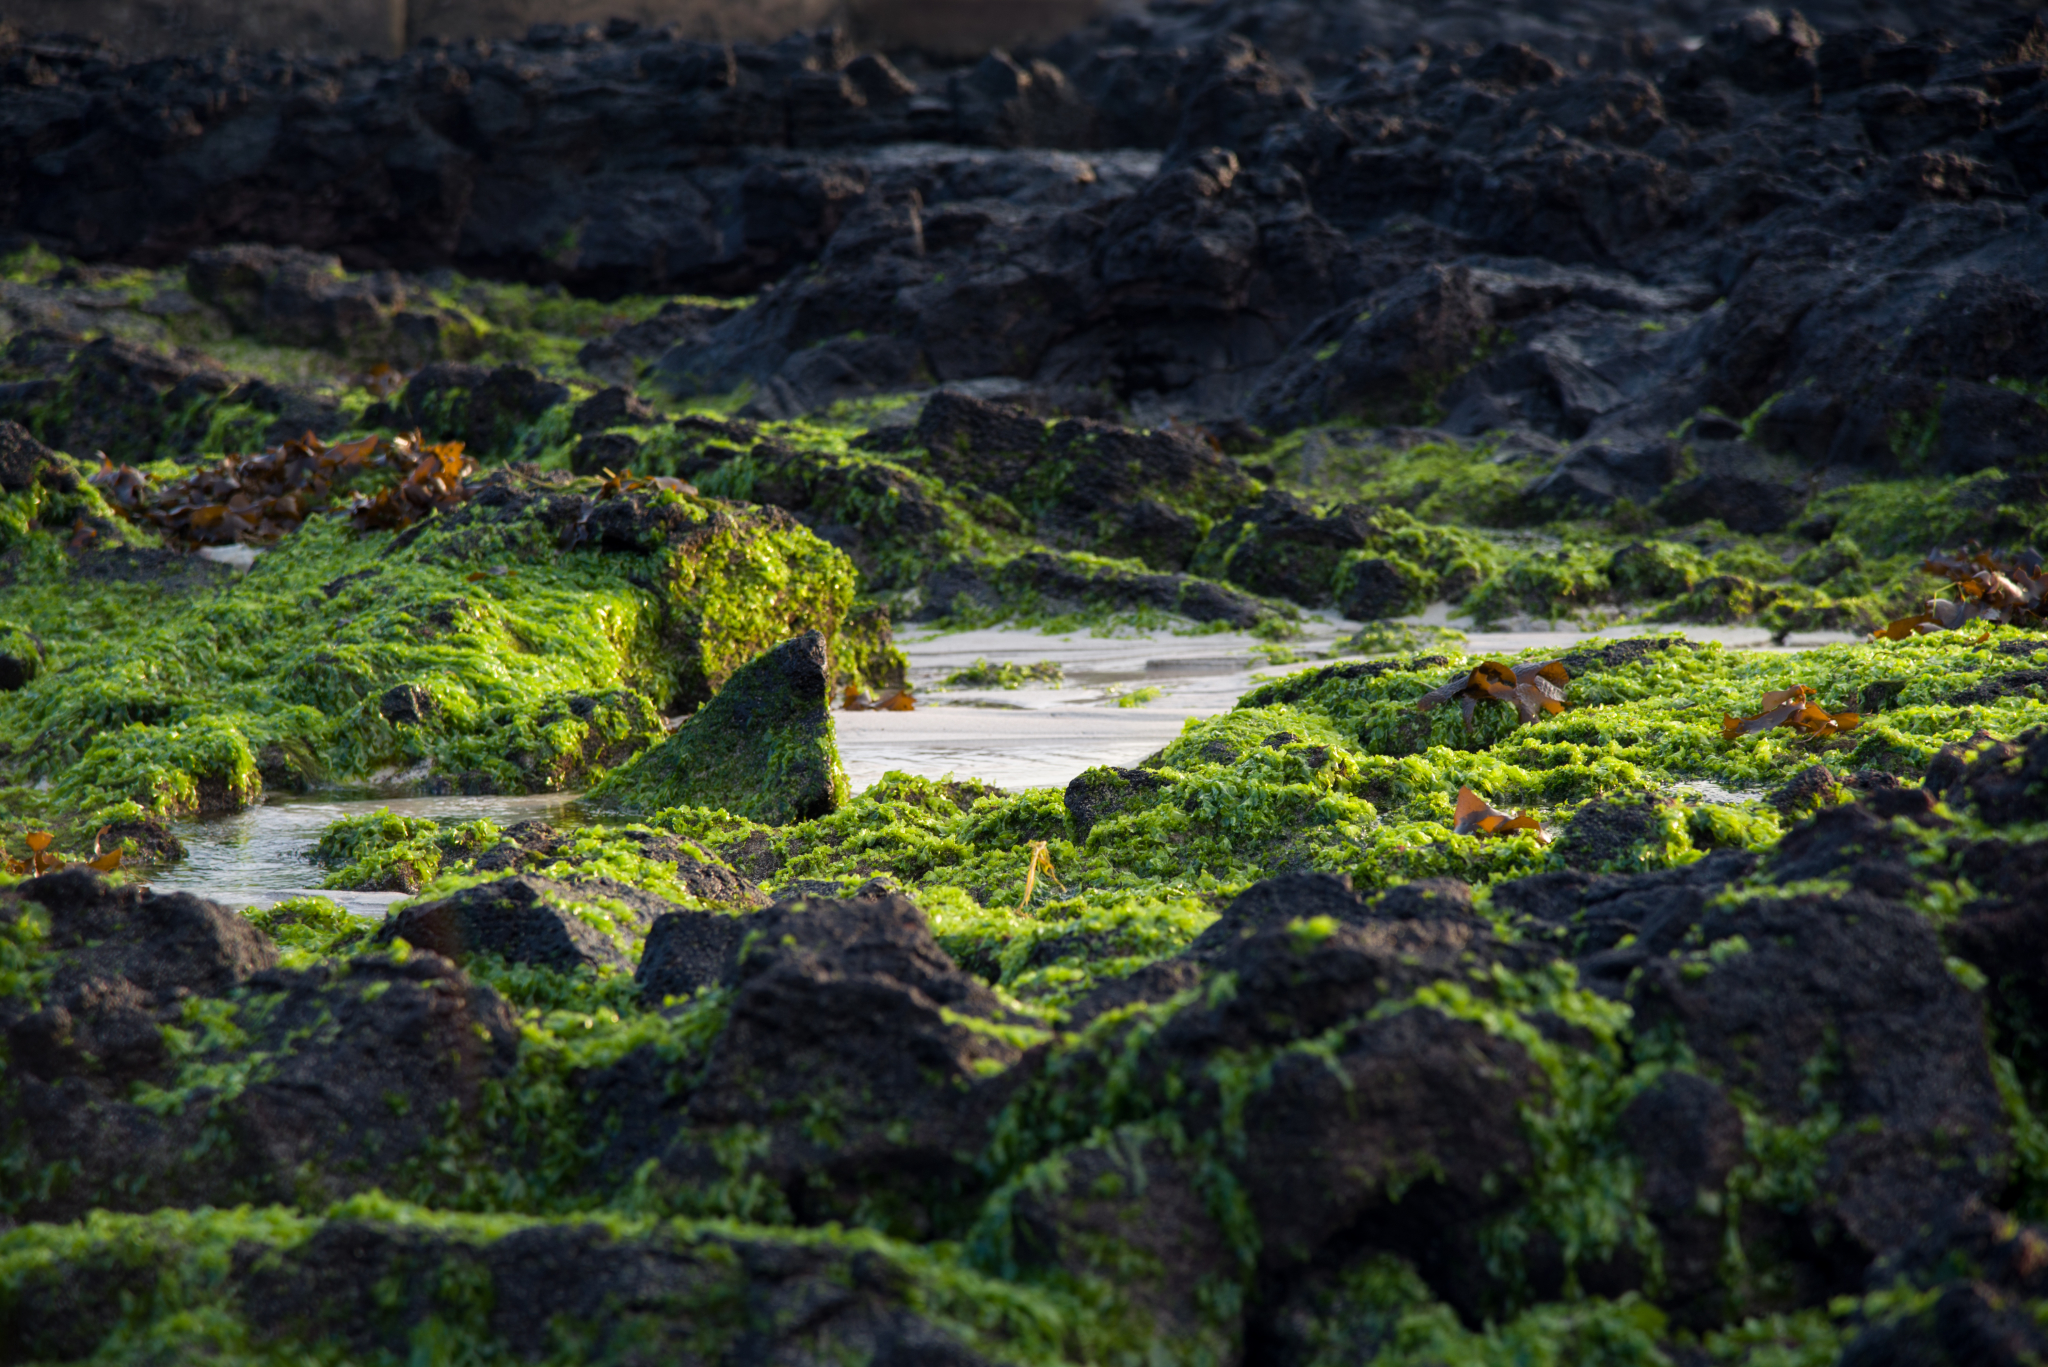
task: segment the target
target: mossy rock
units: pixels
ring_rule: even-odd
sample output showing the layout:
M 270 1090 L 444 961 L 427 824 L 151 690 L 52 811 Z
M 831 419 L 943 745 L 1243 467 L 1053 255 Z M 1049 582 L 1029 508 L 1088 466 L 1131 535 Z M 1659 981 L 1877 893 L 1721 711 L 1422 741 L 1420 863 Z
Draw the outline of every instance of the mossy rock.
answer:
M 778 826 L 830 814 L 847 799 L 847 783 L 837 752 L 829 706 L 833 674 L 824 635 L 813 630 L 783 643 L 734 672 L 719 694 L 661 744 L 618 771 L 590 792 L 591 802 L 624 810 L 649 812 L 677 806 L 716 808 Z
M 0 622 L 0 692 L 10 692 L 18 690 L 34 680 L 42 670 L 43 652 L 40 643 L 26 628 L 10 622 Z

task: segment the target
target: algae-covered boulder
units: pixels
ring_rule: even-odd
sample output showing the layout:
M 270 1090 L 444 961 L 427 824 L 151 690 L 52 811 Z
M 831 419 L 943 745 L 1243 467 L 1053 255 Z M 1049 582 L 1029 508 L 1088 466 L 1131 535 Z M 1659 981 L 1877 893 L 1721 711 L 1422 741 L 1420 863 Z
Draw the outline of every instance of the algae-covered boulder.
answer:
M 829 707 L 831 672 L 825 636 L 813 630 L 781 644 L 734 672 L 721 692 L 664 742 L 613 774 L 590 793 L 592 802 L 627 810 L 650 811 L 677 806 L 716 808 L 771 824 L 785 824 L 815 818 L 835 810 L 847 797 L 847 782 L 839 761 Z
M 314 1205 L 381 1183 L 419 1163 L 451 1120 L 476 1113 L 481 1083 L 510 1065 L 518 1035 L 502 1001 L 437 954 L 328 960 L 302 971 L 280 970 L 275 944 L 249 920 L 213 902 L 185 894 L 156 895 L 71 867 L 0 892 L 0 944 L 23 973 L 0 977 L 0 1034 L 10 1062 L 0 1081 L 10 1180 L 0 1192 L 8 1213 L 34 1220 L 71 1220 L 94 1208 L 127 1210 L 303 1199 Z
M 1170 785 L 1157 775 L 1145 770 L 1099 765 L 1084 772 L 1069 782 L 1063 794 L 1063 804 L 1078 841 L 1084 841 L 1097 823 L 1147 805 L 1149 795 L 1161 792 Z
M 0 691 L 15 691 L 32 681 L 41 671 L 43 656 L 41 645 L 32 633 L 17 624 L 0 621 Z
M 699 1126 L 759 1126 L 767 1141 L 763 1167 L 769 1178 L 821 1203 L 835 1184 L 857 1201 L 859 1182 L 916 1187 L 945 1173 L 963 1179 L 956 1156 L 981 1141 L 975 1127 L 988 1121 L 976 1084 L 1019 1060 L 1021 1051 L 1014 1027 L 1029 1026 L 981 981 L 960 969 L 937 942 L 922 909 L 900 894 L 868 899 L 805 899 L 756 913 L 721 976 L 734 989 L 730 1011 L 689 1104 Z M 702 1157 L 685 1149 L 674 1155 L 678 1168 L 689 1169 Z
M 1013 1357 L 976 1352 L 957 1311 L 988 1295 L 971 1275 L 938 1276 L 909 1250 L 877 1251 L 873 1238 L 717 1234 L 679 1223 L 616 1231 L 586 1217 L 558 1224 L 512 1223 L 497 1215 L 435 1216 L 365 1204 L 329 1217 L 209 1212 L 178 1222 L 113 1216 L 99 1248 L 16 1258 L 5 1317 L 9 1361 L 65 1362 L 102 1356 L 134 1360 L 124 1336 L 144 1333 L 176 1345 L 199 1323 L 288 1360 L 305 1360 L 304 1343 L 346 1362 L 404 1360 L 453 1341 L 491 1361 L 779 1363 L 827 1361 L 915 1367 L 990 1367 Z M 104 1310 L 110 1294 L 137 1306 L 133 1323 Z
M 0 420 L 0 492 L 18 492 L 30 488 L 46 462 L 51 459 L 51 452 L 19 423 L 11 420 Z
M 584 789 L 668 735 L 662 717 L 707 701 L 739 666 L 781 640 L 817 631 L 841 664 L 893 670 L 886 614 L 873 608 L 850 620 L 858 572 L 845 555 L 783 512 L 654 486 L 610 487 L 553 473 L 496 470 L 465 485 L 467 500 L 399 533 L 362 529 L 319 515 L 268 545 L 242 573 L 173 551 L 102 546 L 70 511 L 30 532 L 37 544 L 0 577 L 0 738 L 38 738 L 34 745 L 0 746 L 0 787 L 44 785 L 57 818 L 91 822 L 240 811 L 268 788 L 306 791 L 330 784 L 368 784 L 393 795 L 514 793 Z M 80 509 L 104 509 L 95 484 L 68 496 Z
M 669 905 L 623 885 L 573 885 L 543 878 L 520 875 L 465 889 L 441 898 L 408 906 L 387 918 L 374 937 L 382 945 L 401 938 L 415 947 L 434 951 L 459 962 L 476 953 L 490 953 L 510 962 L 568 971 L 584 966 L 624 968 L 632 962 L 634 943 Z

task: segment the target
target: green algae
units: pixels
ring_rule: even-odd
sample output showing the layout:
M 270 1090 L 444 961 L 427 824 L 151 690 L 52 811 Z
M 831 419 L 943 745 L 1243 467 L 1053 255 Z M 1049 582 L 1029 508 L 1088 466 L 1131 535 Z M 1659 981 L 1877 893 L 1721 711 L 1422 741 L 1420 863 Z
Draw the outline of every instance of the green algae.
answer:
M 656 777 L 633 754 L 671 744 L 660 714 L 715 700 L 759 650 L 811 625 L 831 638 L 832 684 L 901 672 L 876 595 L 900 596 L 942 555 L 978 568 L 997 591 L 948 622 L 1175 623 L 1170 610 L 1052 596 L 1005 571 L 1047 551 L 1023 531 L 1065 474 L 1013 503 L 949 485 L 920 462 L 850 445 L 873 412 L 854 406 L 803 423 L 762 425 L 763 444 L 702 470 L 674 428 L 641 425 L 644 471 L 687 474 L 709 496 L 655 500 L 706 520 L 685 562 L 650 541 L 631 552 L 566 549 L 538 512 L 508 527 L 434 527 L 409 540 L 314 523 L 242 576 L 194 568 L 93 579 L 60 546 L 83 516 L 137 552 L 154 549 L 85 489 L 0 499 L 0 618 L 46 644 L 43 675 L 0 701 L 0 824 L 226 808 L 269 788 L 356 783 L 555 792 L 611 779 L 647 824 L 583 828 L 521 869 L 551 879 L 600 878 L 703 907 L 643 838 L 663 834 L 766 885 L 897 883 L 924 907 L 943 948 L 1039 1026 L 1005 1027 L 1040 1053 L 977 1164 L 989 1192 L 908 1242 L 879 1201 L 832 1228 L 811 1229 L 755 1167 L 767 1140 L 739 1125 L 705 1138 L 722 1167 L 683 1182 L 611 1164 L 614 1120 L 596 1100 L 605 1071 L 654 1058 L 669 1102 L 685 1099 L 728 1016 L 726 992 L 651 1005 L 616 968 L 562 973 L 473 954 L 465 971 L 509 1001 L 520 1023 L 517 1064 L 420 1167 L 392 1176 L 390 1197 L 26 1226 L 0 1235 L 0 1312 L 116 1263 L 148 1273 L 90 1350 L 102 1359 L 341 1360 L 343 1349 L 257 1341 L 228 1275 L 236 1254 L 285 1255 L 337 1221 L 424 1232 L 469 1249 L 523 1230 L 598 1224 L 616 1237 L 744 1238 L 878 1255 L 906 1274 L 922 1309 L 999 1362 L 1198 1360 L 1213 1341 L 1153 1340 L 1118 1280 L 1145 1256 L 1103 1241 L 1090 1276 L 1044 1275 L 1014 1261 L 1009 1200 L 1086 1148 L 1135 1136 L 1179 1146 L 1244 1266 L 1256 1251 L 1227 1160 L 1230 1134 L 1281 1056 L 1329 1057 L 1326 1039 L 1218 1062 L 1237 1121 L 1195 1134 L 1185 1099 L 1139 1076 L 1148 1042 L 1205 997 L 1127 1008 L 1047 1038 L 1086 994 L 1185 950 L 1238 889 L 1283 870 L 1347 872 L 1363 890 L 1432 875 L 1489 883 L 1572 865 L 1573 842 L 1455 835 L 1451 808 L 1460 785 L 1533 813 L 1557 836 L 1594 803 L 1663 799 L 1648 836 L 1593 862 L 1611 870 L 1676 867 L 1718 848 L 1770 849 L 1787 819 L 1762 797 L 1813 764 L 1914 776 L 1944 743 L 2048 722 L 2038 689 L 1958 706 L 1956 694 L 2021 665 L 2012 628 L 1774 656 L 1682 647 L 1575 669 L 1568 711 L 1523 728 L 1505 708 L 1417 715 L 1414 700 L 1475 660 L 1456 637 L 1382 626 L 1356 649 L 1442 656 L 1373 672 L 1323 666 L 1271 681 L 1167 745 L 1118 808 L 1081 829 L 1059 793 L 893 774 L 825 814 L 776 810 L 761 773 L 735 761 L 716 792 L 677 745 Z M 1520 1115 L 1535 1160 L 1524 1197 L 1483 1231 L 1486 1269 L 1505 1290 L 1487 1323 L 1464 1323 L 1397 1257 L 1366 1258 L 1317 1293 L 1307 1363 L 1827 1363 L 1863 1326 L 1926 1313 L 1911 1287 L 1776 1316 L 1767 1262 L 1746 1266 L 1736 1207 L 1803 1200 L 1832 1121 L 1778 1126 L 1744 1106 L 1746 1155 L 1727 1220 L 1740 1318 L 1697 1339 L 1673 1332 L 1647 1300 L 1583 1295 L 1578 1272 L 1620 1252 L 1660 1265 L 1614 1120 L 1631 1098 L 1685 1060 L 1561 970 L 1491 971 L 1385 1004 L 1464 1020 L 1525 1050 L 1545 1082 Z M 1993 520 L 2031 536 L 2039 510 L 2005 503 L 2002 476 L 1854 485 L 1811 500 L 1813 530 L 1763 537 L 1658 525 L 1639 509 L 1530 527 L 1518 490 L 1542 465 L 1442 444 L 1393 451 L 1340 428 L 1291 437 L 1268 453 L 1276 484 L 1323 499 L 1375 503 L 1381 543 L 1318 563 L 1311 578 L 1342 598 L 1367 558 L 1391 561 L 1410 598 L 1451 597 L 1475 619 L 1758 621 L 1778 631 L 1867 626 L 1928 591 L 1918 553 Z M 333 884 L 445 894 L 496 876 L 474 867 L 498 829 L 377 815 L 336 826 L 320 844 Z M 572 367 L 576 340 L 651 314 L 655 300 L 594 305 L 457 282 L 439 304 L 466 311 L 489 359 L 523 361 L 592 391 Z M 206 1111 L 272 1066 L 236 1050 L 262 1007 L 254 995 L 193 1003 L 170 1028 L 179 1071 L 144 1103 Z M 460 1249 L 418 1266 L 435 1305 L 388 1356 L 451 1363 L 495 1351 L 477 1314 L 490 1289 Z M 2019 1021 L 1992 1023 L 2027 1215 L 2048 1190 L 2038 1051 Z M 1726 742 L 1719 719 L 1797 682 L 1838 708 L 1881 695 L 1855 733 L 1821 742 L 1782 732 Z M 346 960 L 369 930 L 323 899 L 294 899 L 256 915 L 293 967 Z M 0 999 L 34 1001 L 48 972 L 38 916 L 0 920 Z M 176 425 L 179 443 L 247 445 L 266 416 L 256 407 L 202 401 Z M 567 464 L 567 404 L 479 454 Z M 1212 575 L 1256 561 L 1212 489 L 1197 498 Z M 1546 1239 L 1563 1248 L 1566 1298 L 1542 1302 L 1527 1282 L 1529 1248 Z M 795 503 L 849 555 L 785 519 L 757 518 L 728 499 Z M 569 909 L 637 952 L 617 905 L 597 894 Z M 1065 547 L 1058 563 L 1106 579 L 1145 565 Z M 1220 1325 L 1257 1289 L 1227 1278 L 1202 1293 Z M 22 1193 L 47 1176 L 18 1171 L 0 1131 L 0 1186 Z M 1706 975 L 1742 948 L 1686 950 L 1685 972 Z M 562 1340 L 557 1361 L 595 1357 L 587 1325 Z M 796 743 L 808 767 L 832 772 L 828 736 Z M 277 376 L 298 360 L 236 339 Z M 1039 841 L 1058 873 L 1026 893 Z M 1304 922 L 1294 933 L 1307 953 L 1335 927 Z
M 39 1226 L 0 1235 L 0 1312 L 12 1319 L 29 1303 L 84 1302 L 95 1283 L 122 1287 L 122 1303 L 86 1329 L 33 1318 L 32 1350 L 79 1342 L 95 1361 L 205 1360 L 239 1364 L 408 1361 L 439 1365 L 504 1359 L 510 1348 L 490 1332 L 493 1278 L 487 1256 L 491 1245 L 519 1235 L 528 1246 L 551 1229 L 565 1237 L 564 1252 L 594 1237 L 696 1267 L 694 1293 L 670 1304 L 586 1324 L 556 1323 L 543 1363 L 569 1364 L 631 1353 L 636 1342 L 671 1340 L 677 1311 L 695 1350 L 722 1357 L 782 1327 L 746 1298 L 744 1253 L 819 1261 L 825 1285 L 850 1283 L 854 1265 L 882 1280 L 928 1321 L 1002 1363 L 1059 1363 L 1070 1346 L 1107 1347 L 1081 1302 L 1025 1291 L 983 1276 L 938 1253 L 866 1232 L 790 1231 L 725 1220 L 663 1220 L 616 1215 L 569 1224 L 513 1215 L 455 1215 L 372 1194 L 347 1200 L 316 1218 L 268 1208 L 123 1216 L 97 1214 L 74 1226 Z M 267 1336 L 256 1328 L 246 1297 L 305 1262 L 318 1276 L 322 1231 L 344 1233 L 358 1243 L 402 1251 L 393 1269 L 430 1293 L 413 1298 L 394 1282 L 366 1351 L 349 1349 L 366 1327 L 340 1321 L 341 1306 L 306 1305 L 309 1330 L 334 1319 L 309 1357 L 305 1341 Z
M 2018 695 L 1960 714 L 1941 699 L 2008 665 L 1998 646 L 2028 639 L 2007 627 L 1982 642 L 1948 635 L 1779 656 L 1674 646 L 1577 665 L 1567 712 L 1523 728 L 1489 708 L 1468 733 L 1455 715 L 1416 718 L 1412 700 L 1468 660 L 1389 668 L 1325 665 L 1263 684 L 1230 713 L 1186 726 L 1124 807 L 1078 832 L 1059 794 L 894 774 L 825 816 L 775 826 L 709 807 L 668 809 L 648 823 L 766 881 L 891 879 L 910 889 L 953 958 L 1053 1026 L 1084 993 L 1186 949 L 1232 890 L 1283 868 L 1349 871 L 1364 887 L 1446 871 L 1481 882 L 1559 867 L 1560 847 L 1451 834 L 1449 797 L 1465 782 L 1563 827 L 1587 801 L 1650 790 L 1675 795 L 1670 819 L 1630 867 L 1683 863 L 1713 845 L 1769 846 L 1779 831 L 1774 811 L 1742 797 L 1815 761 L 1915 764 L 1980 723 L 2007 733 L 2042 719 L 2043 702 Z M 1532 1160 L 1518 1199 L 1482 1231 L 1481 1248 L 1499 1298 L 1484 1325 L 1464 1323 L 1396 1258 L 1367 1259 L 1316 1293 L 1308 1361 L 1673 1363 L 1681 1346 L 1728 1364 L 1827 1360 L 1864 1327 L 1922 1313 L 1909 1293 L 1882 1293 L 1788 1316 L 1741 1318 L 1701 1338 L 1677 1337 L 1647 1299 L 1538 1295 L 1524 1266 L 1536 1244 L 1560 1251 L 1568 1279 L 1625 1251 L 1646 1266 L 1653 1296 L 1661 1253 L 1615 1124 L 1631 1100 L 1687 1058 L 1657 1040 L 1633 1036 L 1629 1013 L 1558 965 L 1477 971 L 1383 1003 L 1374 1018 L 1421 1010 L 1467 1022 L 1522 1049 L 1543 1080 L 1520 1110 Z M 685 1182 L 606 1170 L 606 1124 L 589 1088 L 610 1069 L 652 1059 L 677 1097 L 705 1065 L 728 1008 L 720 990 L 651 1010 L 620 971 L 554 972 L 474 957 L 468 969 L 520 1012 L 522 1043 L 513 1075 L 492 1085 L 478 1125 L 449 1133 L 440 1167 L 459 1179 L 403 1188 L 434 1209 L 405 1217 L 422 1228 L 505 1229 L 578 1219 L 638 1232 L 667 1221 L 789 1240 L 886 1238 L 858 1222 L 890 1223 L 880 1206 L 834 1232 L 794 1229 L 795 1212 L 748 1166 L 755 1141 L 736 1129 L 714 1139 L 727 1169 Z M 1165 1002 L 1114 1010 L 1079 1032 L 1030 1034 L 1046 1055 L 1005 1108 L 980 1163 L 988 1194 L 914 1251 L 937 1281 L 1034 1305 L 1059 1332 L 1032 1353 L 982 1339 L 997 1360 L 1118 1361 L 1150 1323 L 1126 1290 L 1147 1256 L 1112 1241 L 1089 1246 L 1092 1271 L 1048 1273 L 1016 1261 L 1013 1203 L 1108 1133 L 1166 1143 L 1203 1181 L 1219 1225 L 1252 1258 L 1229 1160 L 1233 1119 L 1207 1131 L 1190 1122 L 1189 1097 L 1144 1063 L 1176 1019 L 1231 989 L 1222 979 Z M 1904 676 L 1897 704 L 1839 743 L 1764 736 L 1726 743 L 1718 719 L 1767 689 L 1802 682 L 1833 698 Z M 1798 1202 L 1811 1185 L 1829 1124 L 1779 1125 L 1745 1110 L 1747 1159 L 1724 1210 L 1738 1249 L 1740 1207 Z M 469 879 L 460 829 L 378 815 L 330 830 L 327 855 L 360 863 L 447 840 L 437 895 Z M 631 828 L 589 828 L 550 855 L 544 876 L 599 876 L 674 896 L 656 861 L 633 855 Z M 226 1064 L 235 1014 L 194 1009 L 187 1066 L 165 1099 L 246 1085 Z M 1329 1050 L 1330 1041 L 1306 1038 L 1216 1063 L 1232 1116 L 1254 1107 L 1280 1059 Z M 1738 1304 L 1773 1305 L 1772 1270 L 1760 1254 L 1730 1271 Z M 1022 897 L 1031 842 L 1044 840 L 1066 890 Z M 1251 1284 L 1226 1280 L 1204 1293 L 1219 1325 L 1231 1322 Z M 109 1225 L 42 1267 L 86 1264 L 113 1234 Z M 1733 940 L 1685 953 L 1701 974 L 1745 950 Z M 2031 1114 L 2018 1082 L 2007 1083 L 2016 1132 Z M 1299 926 L 1304 953 L 1334 928 Z M 323 1216 L 312 1209 L 290 1219 L 310 1230 Z M 1092 1314 L 1100 1339 L 1073 1337 Z
M 971 666 L 951 672 L 941 683 L 942 688 L 996 688 L 1014 690 L 1028 684 L 1038 684 L 1058 688 L 1064 680 L 1064 668 L 1058 661 L 1046 660 L 1027 665 L 1004 661 L 992 664 L 984 657 L 979 657 Z
M 403 534 L 355 533 L 337 519 L 315 518 L 241 573 L 178 556 L 150 561 L 146 545 L 74 564 L 56 532 L 34 525 L 21 533 L 13 570 L 0 585 L 0 615 L 37 635 L 47 660 L 38 678 L 0 697 L 0 733 L 12 737 L 0 779 L 48 783 L 56 805 L 85 819 L 143 811 L 168 814 L 237 810 L 269 788 L 387 781 L 433 791 L 554 791 L 591 784 L 664 734 L 657 708 L 687 708 L 709 697 L 744 660 L 795 631 L 815 629 L 836 637 L 852 603 L 855 573 L 841 554 L 787 519 L 719 502 L 665 493 L 633 508 L 651 528 L 625 550 L 568 549 L 541 519 L 549 489 L 525 511 L 501 520 L 458 514 Z M 865 660 L 889 662 L 879 623 L 866 622 Z
M 645 813 L 684 804 L 711 806 L 777 825 L 828 814 L 846 800 L 847 782 L 837 751 L 830 707 L 833 677 L 824 636 L 815 632 L 787 641 L 735 669 L 715 698 L 680 726 L 674 734 L 590 790 L 593 804 Z

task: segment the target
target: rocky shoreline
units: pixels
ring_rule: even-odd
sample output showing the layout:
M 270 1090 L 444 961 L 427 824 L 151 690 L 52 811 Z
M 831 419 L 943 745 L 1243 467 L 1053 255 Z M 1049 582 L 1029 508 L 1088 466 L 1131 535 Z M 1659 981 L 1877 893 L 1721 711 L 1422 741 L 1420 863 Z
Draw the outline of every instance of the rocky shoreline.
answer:
M 1500 10 L 1157 0 L 1045 46 L 967 63 L 857 50 L 836 32 L 721 46 L 622 23 L 356 60 L 224 52 L 136 63 L 74 38 L 0 37 L 0 1361 L 1186 1364 L 2020 1364 L 2048 1354 L 2047 926 L 2048 640 L 2048 507 L 2048 24 L 1998 9 L 1820 6 L 1801 15 L 1606 4 Z M 916 706 L 894 636 L 908 625 L 1256 633 L 1275 674 L 1133 767 L 1092 766 L 1060 790 L 896 773 L 851 792 L 834 738 L 836 709 Z M 311 896 L 245 909 L 147 884 L 184 855 L 169 825 L 291 794 L 581 794 L 599 819 L 573 828 L 378 813 L 334 822 L 306 854 L 329 889 L 405 894 L 380 922 Z M 1857 639 L 1793 654 L 1736 651 L 1660 631 L 1505 659 L 1465 653 L 1432 604 L 1475 624 L 1736 623 Z M 1306 615 L 1357 634 L 1307 659 Z

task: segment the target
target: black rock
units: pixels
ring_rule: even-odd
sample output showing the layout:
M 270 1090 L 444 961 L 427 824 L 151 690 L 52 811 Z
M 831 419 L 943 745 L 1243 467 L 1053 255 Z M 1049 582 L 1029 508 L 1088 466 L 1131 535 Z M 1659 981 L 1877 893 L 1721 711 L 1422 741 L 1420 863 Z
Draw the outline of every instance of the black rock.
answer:
M 1666 517 L 1678 523 L 1717 518 L 1732 531 L 1750 534 L 1764 534 L 1782 530 L 1797 517 L 1805 501 L 1799 491 L 1770 481 L 1736 476 L 1704 476 L 1669 487 L 1659 505 Z
M 600 433 L 616 427 L 651 424 L 657 418 L 654 410 L 643 400 L 626 389 L 615 386 L 601 390 L 576 406 L 572 418 L 572 428 L 580 434 Z
M 415 685 L 396 685 L 378 697 L 378 714 L 391 724 L 418 726 L 430 720 L 438 710 L 434 699 L 426 690 Z
M 759 917 L 727 915 L 714 912 L 678 911 L 661 915 L 651 926 L 635 975 L 642 996 L 654 1005 L 668 998 L 685 998 L 702 989 L 731 980 L 740 949 L 749 935 L 760 929 Z
M 633 944 L 670 905 L 620 884 L 564 883 L 521 874 L 469 888 L 436 900 L 407 906 L 380 925 L 374 939 L 382 945 L 400 937 L 412 945 L 460 961 L 480 951 L 508 960 L 567 972 L 583 966 L 628 967 L 634 962 Z M 579 914 L 578 907 L 600 901 L 617 905 L 595 913 L 602 926 Z
M 18 492 L 31 488 L 44 466 L 52 459 L 52 453 L 18 423 L 11 420 L 0 420 L 0 491 Z
M 0 623 L 0 692 L 17 691 L 41 675 L 45 657 L 41 643 L 33 633 L 12 624 Z
M 1069 782 L 1064 793 L 1064 804 L 1077 841 L 1084 842 L 1095 825 L 1105 819 L 1139 809 L 1148 803 L 1148 796 L 1171 786 L 1159 776 L 1146 770 L 1104 766 L 1089 769 Z

